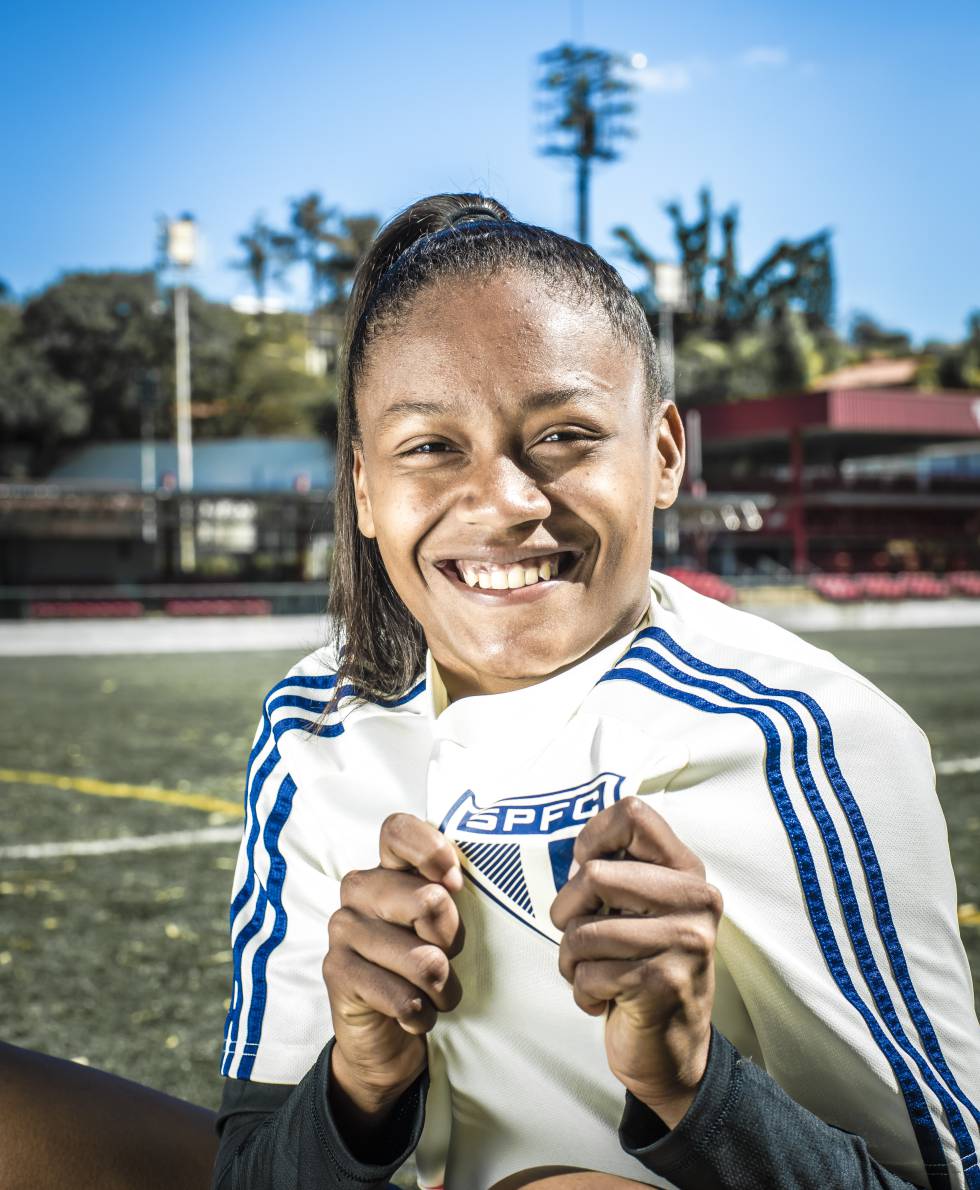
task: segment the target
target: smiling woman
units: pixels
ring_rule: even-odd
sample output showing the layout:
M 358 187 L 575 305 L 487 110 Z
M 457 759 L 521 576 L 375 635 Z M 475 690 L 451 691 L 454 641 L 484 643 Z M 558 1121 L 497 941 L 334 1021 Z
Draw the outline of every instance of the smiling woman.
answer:
M 381 1190 L 414 1155 L 421 1190 L 586 1190 L 638 1185 L 717 1187 L 980 1187 L 976 1156 L 980 1043 L 928 742 L 902 709 L 838 659 L 773 625 L 698 594 L 651 568 L 653 517 L 676 498 L 685 459 L 680 416 L 661 396 L 655 349 L 643 311 L 613 269 L 584 244 L 515 220 L 492 198 L 440 194 L 412 205 L 382 230 L 357 275 L 347 331 L 339 426 L 336 540 L 330 602 L 337 637 L 296 664 L 268 694 L 247 766 L 246 814 L 229 908 L 234 972 L 224 1038 L 214 1189 Z M 119 1144 L 86 1122 L 88 1182 L 70 1167 L 70 1139 L 43 1149 L 50 1184 L 124 1185 Z M 3 1084 L 7 1116 L 30 1112 L 39 1079 L 19 1054 Z M 112 1103 L 132 1102 L 125 1135 L 152 1138 L 153 1104 L 122 1089 Z M 150 1163 L 166 1186 L 175 1180 L 155 1141 Z M 97 1109 L 105 1085 L 86 1081 Z
M 685 460 L 681 418 L 663 394 L 647 317 L 615 271 L 587 246 L 515 219 L 493 198 L 437 194 L 405 209 L 382 230 L 358 272 L 349 313 L 340 398 L 331 644 L 298 664 L 270 694 L 250 762 L 249 811 L 231 902 L 235 979 L 222 1067 L 226 1082 L 215 1188 L 280 1185 L 378 1187 L 413 1153 L 424 1190 L 589 1186 L 885 1186 L 974 1184 L 976 1109 L 964 1085 L 980 1065 L 947 854 L 923 737 L 901 711 L 839 661 L 774 626 L 701 597 L 651 569 L 653 517 L 676 499 Z M 908 838 L 916 839 L 917 884 L 945 890 L 926 902 L 901 876 Z M 904 789 L 901 828 L 889 797 Z

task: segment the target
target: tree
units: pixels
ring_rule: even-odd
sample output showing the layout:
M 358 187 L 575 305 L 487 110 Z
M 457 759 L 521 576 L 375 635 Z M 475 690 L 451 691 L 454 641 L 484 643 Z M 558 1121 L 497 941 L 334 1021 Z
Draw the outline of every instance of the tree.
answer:
M 941 352 L 938 367 L 938 382 L 945 388 L 980 388 L 980 310 L 974 310 L 967 318 L 967 337 L 961 344 L 946 347 Z
M 357 269 L 370 247 L 380 224 L 378 217 L 372 214 L 343 216 L 341 220 L 339 231 L 330 237 L 333 250 L 324 260 L 322 270 L 329 287 L 331 304 L 341 307 L 346 305 Z
M 850 342 L 864 354 L 895 356 L 907 355 L 911 350 L 910 336 L 904 331 L 884 328 L 872 315 L 865 312 L 856 312 L 852 318 L 850 330 Z
M 19 443 L 27 448 L 29 474 L 42 473 L 54 462 L 63 443 L 83 436 L 88 429 L 89 413 L 84 391 L 78 383 L 64 380 L 54 373 L 47 361 L 22 337 L 20 311 L 16 306 L 4 304 L 0 309 L 0 436 L 6 443 Z
M 263 305 L 269 282 L 277 282 L 282 280 L 284 270 L 290 257 L 291 238 L 275 231 L 260 214 L 255 216 L 251 228 L 237 237 L 237 242 L 242 251 L 242 256 L 231 262 L 232 267 L 244 272 L 249 278 L 259 303 L 259 319 L 263 319 L 264 311 Z
M 89 431 L 97 440 L 140 436 L 140 386 L 147 366 L 165 367 L 168 362 L 167 346 L 173 339 L 169 321 L 157 313 L 157 294 L 152 273 L 105 272 L 68 274 L 25 305 L 22 316 L 23 341 L 44 361 L 56 378 L 83 389 L 89 409 Z
M 537 86 L 546 96 L 539 106 L 550 118 L 544 133 L 553 137 L 541 150 L 544 155 L 570 157 L 576 161 L 577 233 L 580 241 L 587 243 L 589 239 L 589 191 L 593 161 L 616 161 L 620 155 L 613 147 L 614 142 L 635 135 L 624 121 L 634 110 L 634 104 L 625 97 L 635 90 L 634 85 L 615 73 L 625 63 L 622 57 L 604 50 L 565 43 L 538 56 L 544 70 Z
M 687 334 L 705 334 L 728 343 L 766 321 L 773 322 L 782 306 L 787 305 L 803 314 L 809 330 L 817 334 L 832 327 L 834 310 L 834 279 L 830 231 L 824 230 L 798 242 L 780 240 L 749 274 L 740 274 L 737 262 L 738 209 L 732 207 L 715 220 L 710 189 L 699 192 L 700 215 L 687 224 L 680 202 L 671 202 L 665 209 L 672 222 L 687 291 L 689 309 L 679 321 L 676 331 L 679 346 Z M 653 294 L 656 259 L 627 227 L 615 227 L 613 234 L 622 241 L 631 260 L 645 270 L 650 278 L 648 293 Z M 712 251 L 712 233 L 716 221 L 721 225 L 722 249 L 716 257 Z
M 321 351 L 319 313 L 323 292 L 330 275 L 327 260 L 327 247 L 336 244 L 338 238 L 330 229 L 337 216 L 337 208 L 324 206 L 322 196 L 317 192 L 311 192 L 305 196 L 291 200 L 290 229 L 280 235 L 281 252 L 286 264 L 303 264 L 308 271 L 309 287 L 308 338 L 310 348 L 315 352 Z

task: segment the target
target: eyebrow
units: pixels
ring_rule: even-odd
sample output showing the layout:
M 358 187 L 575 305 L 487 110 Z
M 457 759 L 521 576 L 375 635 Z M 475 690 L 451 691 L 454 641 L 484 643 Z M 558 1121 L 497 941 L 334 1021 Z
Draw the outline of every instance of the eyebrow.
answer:
M 378 419 L 377 430 L 382 432 L 403 417 L 413 415 L 425 416 L 429 415 L 450 414 L 458 410 L 460 406 L 458 402 L 447 402 L 406 398 L 394 402 L 385 409 Z M 545 390 L 530 394 L 523 403 L 525 410 L 534 411 L 544 408 L 554 408 L 582 398 L 595 398 L 597 392 L 593 388 L 571 386 L 561 388 Z

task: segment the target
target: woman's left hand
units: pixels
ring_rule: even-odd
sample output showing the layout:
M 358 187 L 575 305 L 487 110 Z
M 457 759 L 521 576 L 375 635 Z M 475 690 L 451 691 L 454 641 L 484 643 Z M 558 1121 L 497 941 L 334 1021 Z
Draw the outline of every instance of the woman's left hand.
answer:
M 663 818 L 638 797 L 627 797 L 595 815 L 578 834 L 573 855 L 578 867 L 552 903 L 551 920 L 564 934 L 559 953 L 559 970 L 572 985 L 576 1004 L 591 1016 L 608 1012 L 605 1033 L 607 1059 L 613 1075 L 672 1128 L 680 1121 L 693 1099 L 707 1063 L 714 992 L 714 945 L 722 908 L 721 893 L 705 881 L 705 870 L 698 857 L 680 841 Z

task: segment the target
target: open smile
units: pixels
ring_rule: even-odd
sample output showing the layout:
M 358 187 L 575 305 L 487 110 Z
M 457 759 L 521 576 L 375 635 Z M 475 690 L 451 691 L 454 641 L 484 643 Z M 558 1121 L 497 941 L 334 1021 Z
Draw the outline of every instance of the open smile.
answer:
M 509 564 L 496 564 L 464 559 L 446 560 L 436 563 L 436 567 L 460 593 L 484 603 L 506 604 L 532 602 L 544 597 L 574 577 L 584 553 L 577 551 L 564 550 L 554 553 L 515 561 Z

